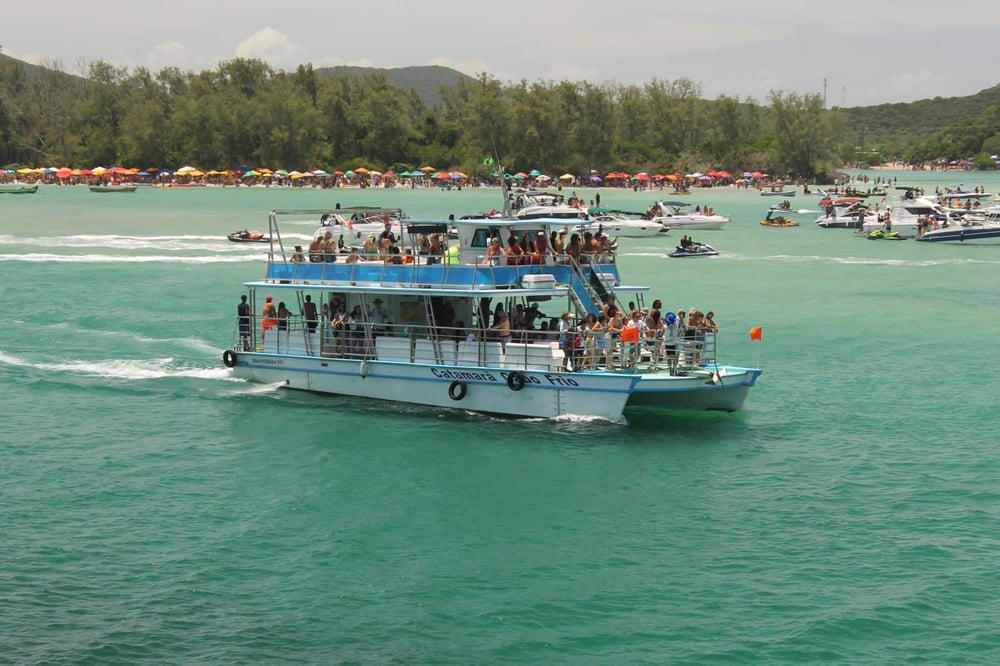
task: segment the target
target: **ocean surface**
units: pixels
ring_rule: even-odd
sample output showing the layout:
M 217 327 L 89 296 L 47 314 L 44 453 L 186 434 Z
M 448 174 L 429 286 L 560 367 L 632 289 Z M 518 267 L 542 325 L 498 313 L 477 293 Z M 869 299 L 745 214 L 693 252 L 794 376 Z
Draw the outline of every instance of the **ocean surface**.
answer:
M 679 236 L 622 240 L 618 259 L 629 284 L 650 284 L 666 307 L 713 309 L 720 326 L 719 357 L 726 363 L 760 365 L 765 371 L 740 414 L 629 412 L 626 425 L 589 420 L 507 420 L 445 410 L 296 392 L 231 380 L 219 354 L 232 343 L 241 284 L 264 275 L 263 248 L 226 242 L 225 234 L 246 227 L 265 231 L 268 210 L 364 204 L 401 207 L 414 217 L 456 216 L 500 206 L 496 189 L 141 189 L 133 194 L 92 194 L 86 188 L 46 186 L 34 195 L 0 195 L 0 293 L 6 314 L 0 337 L 0 662 L 19 664 L 366 663 L 420 664 L 597 664 L 1000 663 L 1000 378 L 1000 248 L 868 241 L 847 230 L 820 230 L 805 213 L 799 228 L 773 229 L 758 225 L 773 198 L 737 189 L 696 190 L 687 200 L 734 216 L 726 230 L 691 232 L 722 252 L 716 259 L 666 259 Z M 909 185 L 1000 188 L 1000 174 L 867 172 Z M 600 190 L 602 205 L 639 210 L 670 193 Z M 283 233 L 307 239 L 318 221 L 306 216 Z M 818 209 L 799 189 L 794 208 Z M 748 339 L 752 326 L 764 328 L 761 344 Z

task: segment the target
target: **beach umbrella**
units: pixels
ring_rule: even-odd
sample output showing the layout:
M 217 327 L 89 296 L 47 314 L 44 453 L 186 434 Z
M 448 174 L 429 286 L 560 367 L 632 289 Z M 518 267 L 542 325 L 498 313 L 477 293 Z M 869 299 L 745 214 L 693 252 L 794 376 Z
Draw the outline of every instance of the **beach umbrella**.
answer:
M 419 170 L 425 173 L 433 172 L 437 170 L 432 166 L 427 166 L 421 167 Z
M 575 177 L 574 176 L 573 174 L 565 173 L 560 176 L 559 175 L 559 180 L 571 180 Z
M 370 172 L 367 168 L 363 167 L 359 167 L 355 169 L 354 168 L 354 173 L 361 174 L 369 174 Z
M 68 167 L 60 167 L 55 173 L 58 178 L 63 179 L 69 178 L 73 175 L 72 170 Z
M 536 180 L 540 182 L 547 182 L 552 180 L 553 179 L 549 176 L 544 174 L 537 176 Z
M 184 174 L 192 172 L 198 170 L 194 167 L 189 165 L 185 165 L 177 170 L 176 173 L 180 174 Z
M 243 177 L 246 178 L 250 178 L 259 176 L 260 174 L 258 171 L 254 170 L 250 170 L 244 173 L 243 172 Z M 187 172 L 185 173 L 189 173 L 191 172 Z M 180 171 L 177 172 L 180 173 Z
M 650 177 L 647 172 L 640 172 L 634 176 L 635 179 L 639 181 L 646 181 L 650 180 Z
M 462 179 L 467 178 L 466 174 L 463 173 L 459 171 L 453 171 L 455 172 L 451 172 L 450 177 L 452 179 Z
M 598 175 L 595 174 L 590 176 L 590 181 L 593 182 L 601 182 L 602 178 Z
M 528 176 L 529 175 L 532 177 L 536 177 L 542 175 L 542 172 L 537 169 L 533 169 L 529 172 Z
M 102 166 L 98 166 L 91 170 L 92 175 L 99 175 L 97 176 L 103 175 L 107 172 L 106 168 Z

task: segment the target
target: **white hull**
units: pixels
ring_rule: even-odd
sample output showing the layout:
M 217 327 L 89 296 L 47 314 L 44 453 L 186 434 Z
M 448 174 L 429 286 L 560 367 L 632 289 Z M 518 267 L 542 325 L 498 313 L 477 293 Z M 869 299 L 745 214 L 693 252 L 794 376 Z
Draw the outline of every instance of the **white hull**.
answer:
M 926 232 L 916 240 L 923 242 L 969 245 L 995 245 L 1000 244 L 1000 225 L 984 224 L 974 224 L 965 226 L 953 226 L 945 228 L 939 228 Z
M 655 217 L 651 220 L 676 231 L 693 230 L 719 230 L 723 229 L 724 225 L 729 222 L 729 218 L 713 215 L 709 216 L 689 215 L 661 216 Z
M 627 220 L 625 221 L 597 221 L 575 226 L 574 231 L 581 233 L 588 231 L 595 233 L 600 229 L 609 237 L 645 238 L 654 237 L 667 230 L 663 225 L 652 221 L 636 220 Z
M 257 352 L 238 352 L 233 376 L 256 382 L 282 385 L 294 389 L 521 417 L 552 418 L 571 415 L 584 415 L 619 422 L 627 405 L 648 405 L 666 408 L 739 411 L 760 370 L 729 369 L 722 371 L 723 377 L 712 384 L 712 370 L 699 368 L 682 376 L 672 376 L 667 373 L 643 374 L 593 372 L 521 371 L 525 377 L 525 388 L 514 391 L 507 385 L 508 377 L 515 370 L 420 364 L 377 360 L 329 359 Z M 466 387 L 461 399 L 452 398 L 459 392 L 451 386 L 460 382 Z

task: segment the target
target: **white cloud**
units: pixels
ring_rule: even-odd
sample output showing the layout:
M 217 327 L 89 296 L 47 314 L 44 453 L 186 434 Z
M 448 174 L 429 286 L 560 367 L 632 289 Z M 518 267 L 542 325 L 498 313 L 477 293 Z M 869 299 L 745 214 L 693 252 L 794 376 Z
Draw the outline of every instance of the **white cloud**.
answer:
M 283 69 L 293 69 L 306 60 L 301 49 L 288 39 L 287 35 L 268 27 L 256 32 L 240 42 L 236 47 L 235 56 L 242 58 L 254 58 L 262 60 L 268 63 L 273 67 Z

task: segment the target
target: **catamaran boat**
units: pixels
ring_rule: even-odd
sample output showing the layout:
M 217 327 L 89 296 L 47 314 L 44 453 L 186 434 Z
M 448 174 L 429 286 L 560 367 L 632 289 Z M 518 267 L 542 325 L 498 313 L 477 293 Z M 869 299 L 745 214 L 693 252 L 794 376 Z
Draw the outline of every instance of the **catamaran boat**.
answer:
M 222 362 L 238 378 L 303 390 L 512 416 L 553 418 L 576 414 L 621 422 L 632 407 L 738 411 L 763 370 L 720 363 L 714 333 L 681 339 L 669 346 L 661 339 L 641 340 L 634 333 L 613 338 L 599 354 L 590 345 L 576 346 L 575 334 L 541 331 L 531 323 L 511 329 L 507 313 L 534 313 L 531 318 L 562 318 L 575 332 L 588 313 L 598 312 L 614 296 L 619 303 L 633 300 L 641 307 L 650 288 L 626 285 L 615 254 L 581 256 L 580 261 L 547 253 L 515 257 L 491 254 L 488 248 L 512 235 L 548 236 L 567 222 L 562 218 L 519 219 L 512 217 L 447 221 L 405 221 L 401 252 L 363 262 L 357 252 L 329 263 L 293 262 L 283 240 L 279 219 L 302 219 L 303 211 L 272 211 L 269 216 L 270 243 L 264 277 L 244 284 L 253 314 L 234 322 L 234 344 L 222 354 Z M 417 240 L 421 235 L 446 232 L 452 224 L 459 234 L 442 255 L 419 254 Z M 273 305 L 283 300 L 296 315 L 278 320 Z
M 721 230 L 731 219 L 727 216 L 719 215 L 711 212 L 707 213 L 702 210 L 689 210 L 690 204 L 686 202 L 674 201 L 660 201 L 653 205 L 651 221 L 659 223 L 668 228 L 685 231 L 694 229 L 703 230 Z

